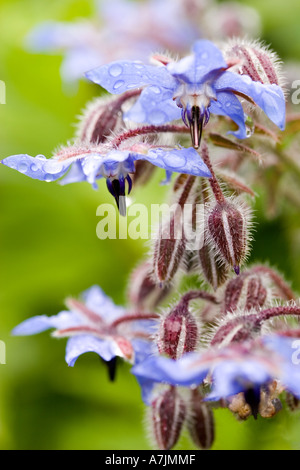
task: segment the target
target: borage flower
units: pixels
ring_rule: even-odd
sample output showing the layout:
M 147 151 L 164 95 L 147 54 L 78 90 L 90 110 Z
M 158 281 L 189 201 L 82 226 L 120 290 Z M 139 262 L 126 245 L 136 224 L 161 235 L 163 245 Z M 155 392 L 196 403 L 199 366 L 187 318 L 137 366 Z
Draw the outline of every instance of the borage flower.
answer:
M 151 337 L 156 327 L 155 319 L 158 315 L 150 313 L 129 313 L 123 307 L 115 305 L 111 299 L 97 286 L 93 286 L 82 294 L 82 301 L 71 298 L 66 301 L 69 310 L 61 312 L 57 315 L 49 317 L 45 315 L 33 317 L 24 321 L 13 330 L 13 335 L 30 335 L 42 332 L 51 328 L 55 328 L 53 336 L 60 338 L 69 337 L 66 348 L 65 360 L 69 366 L 73 366 L 80 355 L 89 352 L 95 352 L 108 364 L 111 378 L 114 376 L 115 360 L 117 356 L 132 363 L 137 363 L 148 355 L 152 349 Z
M 146 404 L 150 403 L 155 383 L 165 383 L 176 386 L 193 387 L 207 382 L 212 388 L 206 399 L 216 401 L 223 399 L 228 399 L 242 392 L 253 409 L 257 408 L 260 392 L 263 387 L 267 387 L 274 381 L 279 381 L 282 387 L 298 397 L 300 396 L 300 388 L 299 371 L 292 363 L 293 348 L 285 339 L 275 340 L 278 336 L 272 335 L 241 343 L 235 343 L 221 349 L 216 348 L 200 353 L 189 353 L 176 361 L 165 357 L 153 355 L 149 356 L 142 362 L 135 366 L 132 371 L 137 378 L 142 388 L 143 398 Z
M 227 69 L 237 64 L 226 62 L 221 52 L 214 44 L 207 40 L 198 40 L 193 47 L 193 53 L 177 62 L 158 56 L 152 56 L 160 62 L 160 66 L 150 65 L 145 65 L 137 61 L 116 61 L 97 68 L 86 73 L 87 78 L 100 85 L 111 93 L 116 94 L 122 93 L 130 89 L 145 87 L 137 101 L 125 116 L 129 119 L 138 122 L 145 122 L 153 124 L 160 124 L 179 119 L 180 115 L 185 123 L 190 128 L 193 145 L 197 149 L 200 143 L 202 128 L 208 121 L 211 113 L 229 117 L 238 125 L 239 129 L 231 133 L 239 138 L 247 138 L 244 110 L 237 96 L 241 97 L 259 106 L 266 114 L 280 129 L 284 130 L 285 114 L 285 99 L 282 89 L 277 85 L 255 81 L 247 75 L 240 75 Z
M 64 176 L 60 184 L 87 181 L 97 190 L 97 180 L 103 177 L 106 178 L 108 190 L 115 198 L 121 215 L 126 215 L 125 192 L 125 183 L 128 183 L 128 195 L 133 185 L 129 174 L 135 173 L 135 161 L 144 160 L 167 171 L 167 181 L 173 172 L 177 172 L 206 177 L 210 177 L 211 173 L 196 151 L 192 148 L 184 148 L 176 149 L 165 147 L 159 147 L 144 142 L 130 143 L 124 141 L 140 135 L 145 135 L 157 132 L 181 132 L 186 130 L 179 126 L 146 126 L 140 128 L 127 131 L 118 135 L 108 143 L 100 144 L 92 144 L 80 143 L 63 148 L 55 154 L 53 158 L 47 159 L 42 154 L 35 157 L 24 154 L 10 156 L 2 160 L 3 164 L 20 172 L 32 178 L 48 182 L 57 180 Z

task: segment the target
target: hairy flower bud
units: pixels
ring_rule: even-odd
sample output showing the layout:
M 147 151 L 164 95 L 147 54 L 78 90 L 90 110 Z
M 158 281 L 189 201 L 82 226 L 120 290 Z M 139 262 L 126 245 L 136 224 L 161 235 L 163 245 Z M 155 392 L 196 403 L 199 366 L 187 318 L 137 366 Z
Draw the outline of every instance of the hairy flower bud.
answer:
M 153 280 L 152 270 L 152 266 L 150 262 L 144 262 L 134 270 L 132 274 L 129 288 L 128 295 L 130 302 L 134 307 L 141 311 L 146 310 L 153 310 L 164 298 L 170 291 L 170 287 L 164 287 L 162 288 L 156 284 Z
M 189 405 L 189 412 L 190 414 L 187 426 L 191 437 L 196 446 L 202 449 L 208 449 L 212 446 L 214 439 L 215 435 L 215 431 L 214 418 L 213 413 L 208 403 L 203 401 L 202 397 L 198 390 L 196 389 L 191 391 L 191 397 Z
M 103 143 L 111 136 L 112 132 L 116 133 L 124 125 L 122 113 L 122 107 L 125 102 L 139 95 L 140 91 L 134 90 L 123 93 L 120 97 L 114 98 L 97 98 L 90 102 L 84 111 L 78 126 L 77 135 L 78 139 L 85 142 L 96 143 L 96 144 Z
M 184 354 L 195 350 L 198 339 L 198 328 L 197 323 L 193 315 L 188 311 L 188 304 L 184 298 L 161 320 L 158 336 L 158 346 L 160 353 L 166 354 L 173 359 L 178 359 Z
M 272 296 L 272 292 L 267 277 L 258 273 L 252 273 L 251 270 L 241 274 L 241 275 L 229 281 L 226 286 L 224 296 L 224 300 L 222 310 L 223 313 L 232 312 L 238 309 L 242 311 L 249 311 L 251 308 L 258 309 L 265 306 Z
M 169 213 L 169 217 L 161 223 L 159 229 L 154 248 L 153 265 L 154 276 L 157 283 L 167 283 L 171 281 L 183 263 L 187 241 L 184 223 L 186 223 L 185 210 L 185 205 L 189 202 L 191 193 L 196 181 L 196 177 L 191 175 L 180 175 L 175 182 L 173 189 L 173 195 L 175 201 L 175 209 Z M 174 203 L 171 207 L 174 208 Z
M 118 100 L 103 98 L 96 98 L 89 104 L 84 112 L 78 127 L 77 136 L 81 141 L 95 143 L 102 143 L 106 141 L 108 136 L 113 132 L 121 128 L 122 124 L 123 124 L 122 115 L 120 108 L 115 110 L 116 104 L 114 103 Z
M 228 267 L 226 264 L 222 263 L 216 258 L 215 254 L 208 245 L 204 245 L 197 253 L 197 258 L 201 268 L 202 273 L 205 279 L 213 288 L 215 291 L 219 287 L 226 281 L 228 274 Z
M 257 42 L 238 39 L 233 39 L 228 43 L 224 49 L 224 53 L 225 57 L 228 62 L 234 61 L 238 62 L 236 69 L 239 74 L 244 75 L 248 75 L 254 81 L 260 82 L 264 84 L 273 84 L 281 86 L 282 84 L 281 67 L 280 62 L 276 54 Z
M 174 447 L 180 436 L 181 430 L 185 419 L 186 407 L 184 402 L 175 387 L 172 387 L 165 391 L 154 400 L 151 405 L 151 420 L 153 435 L 160 450 L 168 450 Z
M 245 204 L 239 203 L 237 199 L 226 199 L 222 202 L 218 202 L 211 207 L 207 212 L 206 237 L 212 248 L 216 253 L 221 261 L 232 266 L 237 274 L 239 274 L 240 265 L 245 261 L 249 250 L 249 231 L 251 215 L 250 210 Z

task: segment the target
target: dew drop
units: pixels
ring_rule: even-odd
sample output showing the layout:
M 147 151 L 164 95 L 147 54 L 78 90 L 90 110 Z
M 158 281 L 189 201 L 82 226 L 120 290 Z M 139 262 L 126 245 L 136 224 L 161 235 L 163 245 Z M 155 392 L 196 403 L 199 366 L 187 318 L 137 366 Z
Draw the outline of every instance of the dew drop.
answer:
M 149 91 L 151 91 L 156 94 L 160 94 L 161 93 L 161 89 L 159 87 L 155 86 L 150 86 L 149 89 Z
M 116 77 L 120 75 L 123 71 L 123 67 L 121 65 L 117 64 L 114 64 L 110 66 L 108 71 L 111 76 Z
M 17 167 L 18 171 L 22 173 L 26 173 L 28 169 L 28 166 L 26 162 L 20 162 L 18 166 Z
M 142 69 L 144 67 L 143 64 L 139 63 L 134 63 L 134 67 L 137 69 Z
M 30 165 L 30 169 L 33 173 L 34 172 L 38 171 L 39 168 L 37 164 L 35 163 L 34 163 Z
M 185 166 L 186 162 L 186 159 L 184 155 L 178 153 L 172 152 L 172 153 L 164 155 L 163 158 L 164 162 L 169 168 L 178 169 L 179 169 Z
M 55 174 L 59 173 L 62 169 L 62 163 L 56 160 L 47 160 L 43 166 L 43 169 L 46 173 L 51 174 Z
M 48 182 L 52 182 L 54 180 L 54 176 L 51 174 L 46 173 L 44 176 L 44 181 Z
M 117 90 L 124 85 L 124 81 L 123 80 L 119 80 L 114 84 L 113 89 L 116 90 Z

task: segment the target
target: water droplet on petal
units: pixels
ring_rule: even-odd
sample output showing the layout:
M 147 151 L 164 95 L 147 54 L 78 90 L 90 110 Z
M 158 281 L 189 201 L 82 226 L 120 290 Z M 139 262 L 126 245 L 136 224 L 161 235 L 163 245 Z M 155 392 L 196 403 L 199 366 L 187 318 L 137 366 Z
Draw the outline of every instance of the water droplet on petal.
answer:
M 179 169 L 185 166 L 186 162 L 186 157 L 182 154 L 173 152 L 163 156 L 164 163 L 169 167 L 173 169 Z
M 59 173 L 62 169 L 63 166 L 61 162 L 56 160 L 48 160 L 43 166 L 43 170 L 46 172 L 50 174 L 55 174 Z
M 161 93 L 161 89 L 157 86 L 150 86 L 149 89 L 149 91 L 151 91 L 156 94 L 160 94 Z
M 47 174 L 47 172 L 44 176 L 44 181 L 48 182 L 52 182 L 54 180 L 54 176 L 51 174 Z
M 28 169 L 28 166 L 26 162 L 20 162 L 17 167 L 18 171 L 22 173 L 26 173 Z
M 119 80 L 114 84 L 113 89 L 116 90 L 123 86 L 124 85 L 124 81 L 123 80 Z
M 117 64 L 114 64 L 110 66 L 108 70 L 110 75 L 114 77 L 120 76 L 123 71 L 123 67 L 121 65 Z
M 39 168 L 37 164 L 34 163 L 30 165 L 30 170 L 34 172 L 38 171 Z
M 134 67 L 137 69 L 142 69 L 144 67 L 143 64 L 139 63 L 134 63 Z

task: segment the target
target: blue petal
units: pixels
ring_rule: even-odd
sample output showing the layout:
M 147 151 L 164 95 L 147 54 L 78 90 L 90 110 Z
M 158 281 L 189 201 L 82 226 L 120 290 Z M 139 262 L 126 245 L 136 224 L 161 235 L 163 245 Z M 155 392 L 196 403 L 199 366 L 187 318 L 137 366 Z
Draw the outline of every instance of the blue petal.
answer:
M 281 130 L 284 130 L 285 124 L 285 108 L 286 108 L 284 95 L 282 89 L 278 86 L 274 84 L 263 84 L 259 82 L 252 81 L 250 77 L 245 75 L 240 75 L 230 72 L 224 72 L 221 77 L 214 82 L 214 86 L 216 90 L 225 91 L 229 90 L 241 93 L 253 99 L 256 104 L 264 111 L 271 121 L 275 123 Z
M 30 335 L 39 333 L 51 328 L 59 329 L 63 329 L 79 325 L 81 322 L 79 317 L 72 312 L 64 311 L 57 315 L 49 317 L 45 315 L 37 316 L 30 318 L 26 320 L 14 328 L 12 332 L 13 335 Z
M 66 175 L 59 183 L 60 185 L 64 185 L 77 182 L 87 181 L 87 176 L 83 173 L 81 161 L 76 161 L 78 162 L 74 162 L 70 169 L 70 170 Z
M 142 87 L 146 85 L 158 85 L 163 87 L 172 89 L 176 86 L 176 82 L 164 66 L 159 66 L 145 65 L 140 62 L 134 61 L 128 61 L 123 60 L 113 62 L 107 65 L 101 66 L 88 72 L 85 74 L 88 79 L 100 85 L 112 94 L 119 94 L 129 90 Z
M 132 368 L 132 373 L 140 379 L 146 379 L 155 382 L 160 382 L 175 385 L 190 386 L 202 383 L 208 372 L 209 368 L 207 363 L 199 366 L 195 366 L 194 361 L 197 365 L 197 359 L 199 359 L 199 355 L 195 353 L 188 353 L 180 359 L 176 361 L 175 360 L 160 356 L 150 356 L 143 361 Z
M 195 42 L 193 49 L 194 54 L 183 59 L 177 62 L 172 62 L 166 66 L 167 68 L 172 75 L 178 79 L 190 84 L 195 84 L 200 85 L 205 81 L 209 80 L 211 75 L 213 76 L 216 71 L 227 67 L 227 65 L 220 50 L 211 42 L 207 40 L 200 40 Z
M 153 85 L 144 89 L 139 98 L 129 111 L 125 113 L 124 117 L 135 122 L 147 123 L 155 125 L 159 125 L 171 121 L 176 120 L 181 118 L 181 111 L 173 100 L 173 89 L 169 90 L 157 85 Z
M 115 357 L 119 355 L 117 345 L 113 341 L 107 340 L 103 340 L 95 337 L 91 335 L 79 335 L 70 338 L 67 343 L 66 350 L 65 360 L 69 366 L 73 367 L 75 363 L 79 356 L 85 353 L 90 352 L 94 352 L 98 354 L 103 360 L 108 361 Z
M 213 387 L 211 392 L 206 398 L 210 400 L 217 400 L 234 395 L 252 388 L 266 384 L 267 384 L 272 377 L 267 367 L 258 361 L 246 359 L 242 361 L 236 361 L 226 360 L 217 365 L 213 371 L 213 375 L 212 379 L 213 383 Z
M 54 158 L 48 159 L 42 156 L 31 157 L 31 156 L 24 154 L 19 155 L 15 155 L 5 158 L 1 163 L 26 175 L 34 179 L 48 182 L 57 180 L 65 174 L 70 166 L 74 161 L 72 158 L 67 161 L 60 161 Z
M 112 321 L 120 316 L 124 313 L 124 308 L 119 306 L 115 305 L 111 298 L 107 296 L 99 286 L 94 285 L 83 293 L 82 297 L 86 306 L 92 310 L 99 315 L 103 319 L 108 322 Z
M 170 150 L 158 149 L 150 149 L 147 155 L 136 154 L 132 154 L 136 160 L 143 159 L 148 161 L 157 166 L 166 170 L 195 175 L 196 176 L 211 177 L 211 173 L 197 152 L 194 148 L 183 148 L 179 150 L 175 149 Z
M 103 60 L 98 50 L 97 51 L 89 47 L 77 47 L 72 49 L 67 52 L 60 68 L 60 72 L 62 79 L 68 82 L 72 82 L 76 80 L 84 78 L 85 72 L 99 65 Z
M 217 92 L 217 101 L 211 101 L 209 109 L 210 113 L 218 115 L 222 115 L 230 117 L 239 127 L 238 131 L 230 131 L 227 133 L 235 135 L 238 138 L 243 139 L 247 137 L 246 133 L 245 118 L 244 111 L 242 106 L 238 99 L 233 93 L 229 92 Z

